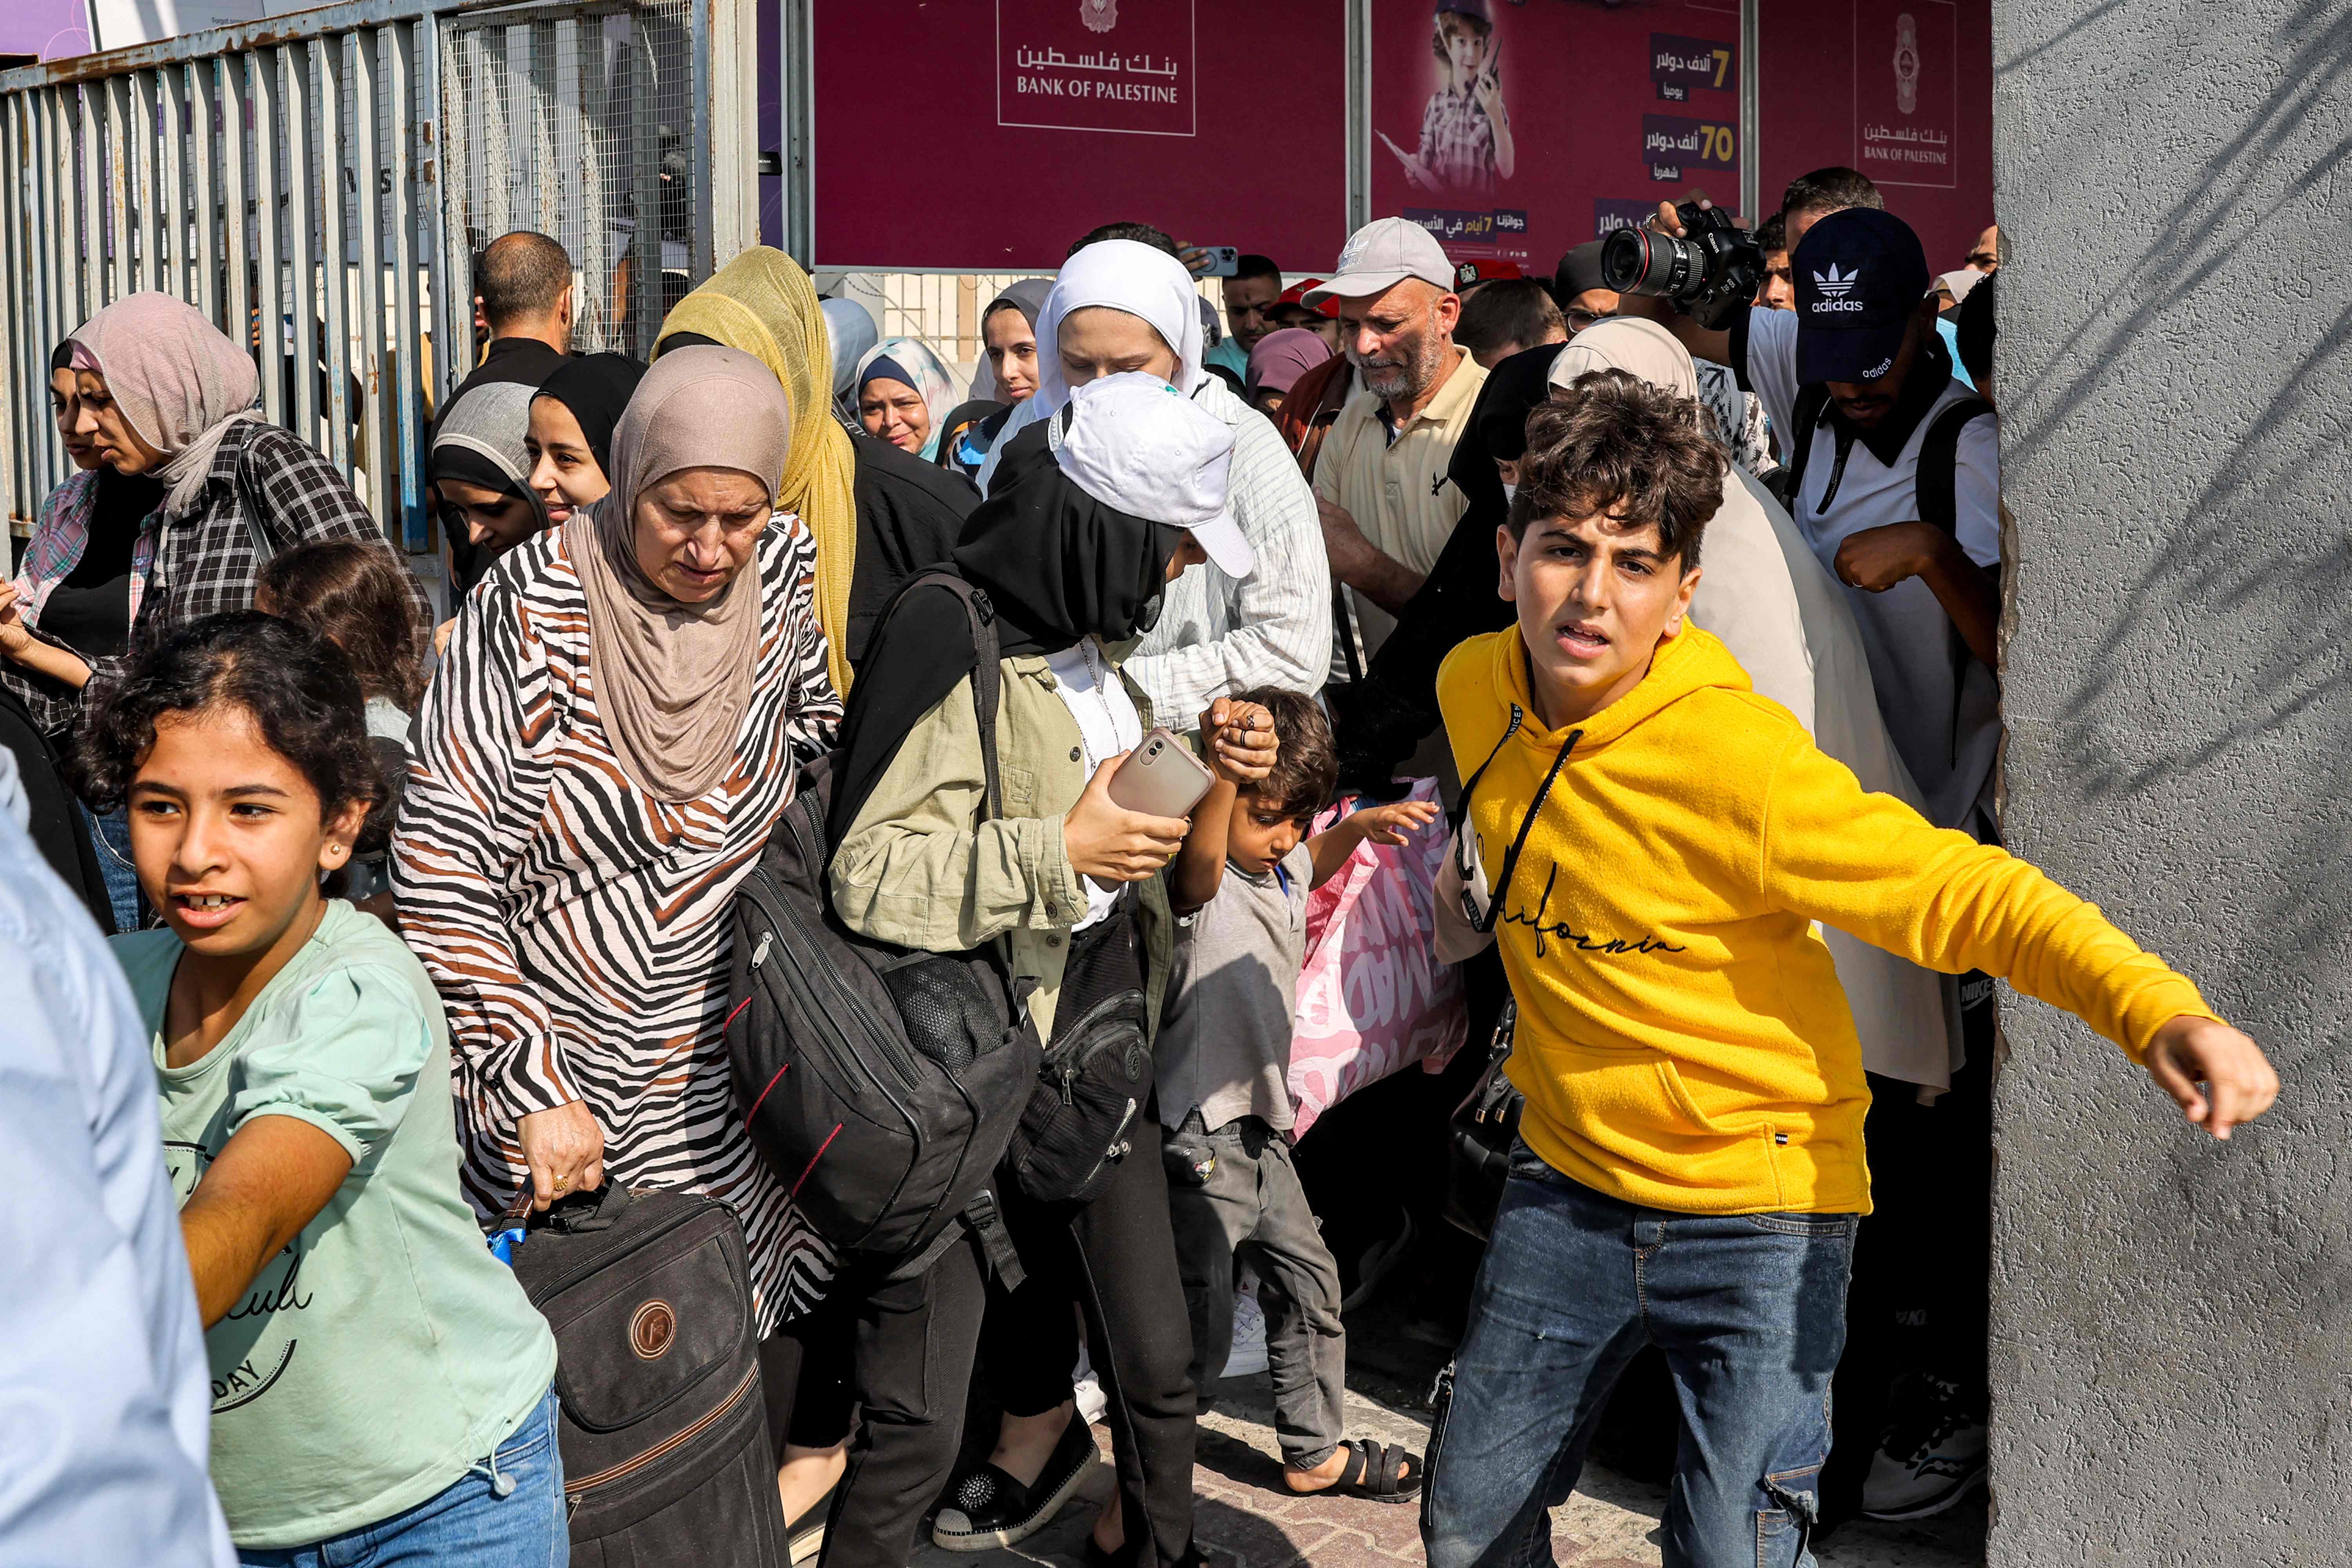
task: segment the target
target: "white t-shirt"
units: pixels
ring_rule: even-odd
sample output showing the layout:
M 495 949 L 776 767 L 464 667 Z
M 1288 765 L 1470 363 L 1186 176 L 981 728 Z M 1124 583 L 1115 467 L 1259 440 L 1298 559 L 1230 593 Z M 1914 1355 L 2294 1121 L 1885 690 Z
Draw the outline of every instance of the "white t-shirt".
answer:
M 1108 758 L 1135 749 L 1142 738 L 1140 717 L 1132 698 L 1092 638 L 1046 657 L 1055 689 L 1079 729 L 1087 775 L 1090 779 Z M 1118 888 L 1104 889 L 1090 878 L 1079 879 L 1089 900 L 1087 913 L 1072 929 L 1084 931 L 1108 915 L 1117 900 Z
M 1971 658 L 1958 656 L 1952 622 L 1926 583 L 1915 578 L 1878 594 L 1847 587 L 1888 733 L 1927 802 L 1927 816 L 1940 826 L 1968 826 L 1971 810 L 1987 793 L 2000 731 L 1992 675 Z M 1838 547 L 1854 532 L 1921 518 L 1916 494 L 1916 469 L 1926 432 L 1942 410 L 1976 395 L 1952 380 L 1916 424 L 1892 465 L 1882 462 L 1864 441 L 1853 442 L 1826 516 L 1820 506 L 1837 468 L 1836 435 L 1826 422 L 1816 429 L 1793 513 L 1814 553 L 1834 576 Z M 1957 447 L 1954 497 L 1957 540 L 1969 559 L 1983 567 L 2000 564 L 1999 465 L 1996 419 L 1985 415 L 1965 426 Z M 1798 314 L 1754 308 L 1734 337 L 1734 357 L 1745 385 L 1761 397 L 1777 429 L 1789 440 L 1795 416 Z

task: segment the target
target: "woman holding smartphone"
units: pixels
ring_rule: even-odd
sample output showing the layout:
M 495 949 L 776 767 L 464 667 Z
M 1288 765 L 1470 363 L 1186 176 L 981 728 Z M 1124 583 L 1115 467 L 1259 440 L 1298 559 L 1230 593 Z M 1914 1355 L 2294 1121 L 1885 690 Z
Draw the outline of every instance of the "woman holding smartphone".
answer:
M 831 889 L 839 918 L 862 935 L 929 952 L 960 952 L 1005 937 L 1012 972 L 1045 1042 L 1101 996 L 1138 988 L 1155 1020 L 1171 952 L 1172 919 L 1160 873 L 1190 829 L 1186 820 L 1124 808 L 1117 781 L 1152 727 L 1150 701 L 1118 668 L 1125 652 L 1151 624 L 1169 581 L 1208 559 L 1238 578 L 1254 563 L 1224 506 L 1232 429 L 1148 374 L 1129 373 L 1078 388 L 1066 411 L 1018 435 L 1003 453 L 992 494 L 969 519 L 951 563 L 992 605 L 1003 662 L 996 742 L 1003 796 L 1000 814 L 984 821 L 985 773 L 969 674 L 972 654 L 962 610 L 943 589 L 911 591 L 877 631 L 847 713 L 833 808 Z M 1011 1319 L 1034 1333 L 1035 1345 L 990 1346 L 1000 1393 L 1017 1413 L 1044 1415 L 1070 1402 L 1070 1301 L 1079 1301 L 1113 1397 L 1122 1499 L 1097 1521 L 1092 1552 L 1111 1552 L 1139 1535 L 1130 1562 L 1174 1563 L 1191 1553 L 1191 1478 L 1195 1402 L 1157 1130 L 1148 1105 L 1108 1190 L 1087 1205 L 1039 1204 L 999 1187 L 1029 1281 Z M 869 1432 L 854 1448 L 826 1544 L 833 1565 L 904 1563 L 919 1511 L 881 1508 L 889 1497 L 934 1498 L 954 1458 L 986 1285 L 977 1248 L 957 1247 L 920 1280 L 880 1286 L 861 1316 L 855 1372 Z M 1211 745 L 1215 764 L 1239 780 L 1264 776 L 1274 756 L 1271 721 L 1254 710 L 1231 712 Z M 1062 1492 L 1094 1456 L 1085 1422 L 1064 1426 L 1068 1448 L 1016 1500 Z M 1003 1359 L 1024 1386 L 1007 1388 Z M 887 1531 L 863 1524 L 889 1510 Z

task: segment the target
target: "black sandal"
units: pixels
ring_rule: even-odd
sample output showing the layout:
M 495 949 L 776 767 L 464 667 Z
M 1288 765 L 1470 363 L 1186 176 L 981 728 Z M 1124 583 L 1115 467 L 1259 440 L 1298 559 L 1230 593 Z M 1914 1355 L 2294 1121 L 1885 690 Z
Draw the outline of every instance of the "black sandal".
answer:
M 1000 1468 L 988 1463 L 953 1479 L 948 1490 L 947 1502 L 933 1520 L 933 1544 L 950 1552 L 973 1552 L 1016 1545 L 1054 1520 L 1079 1487 L 1099 1454 L 1089 1423 L 1074 1411 L 1067 1426 L 1034 1485 L 1025 1487 Z
M 1340 1493 L 1362 1497 L 1382 1503 L 1399 1504 L 1415 1501 L 1423 1486 L 1423 1458 L 1397 1446 L 1380 1443 L 1370 1438 L 1346 1441 L 1339 1446 L 1350 1456 L 1339 1479 L 1320 1491 L 1297 1494 L 1304 1496 Z

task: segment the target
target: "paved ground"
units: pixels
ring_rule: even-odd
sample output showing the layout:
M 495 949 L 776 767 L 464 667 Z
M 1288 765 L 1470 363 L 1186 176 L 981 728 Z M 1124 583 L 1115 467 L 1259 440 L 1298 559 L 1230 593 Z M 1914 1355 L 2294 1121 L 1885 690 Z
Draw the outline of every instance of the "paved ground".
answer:
M 1215 1568 L 1384 1568 L 1422 1563 L 1417 1507 L 1290 1494 L 1282 1484 L 1268 1380 L 1262 1374 L 1219 1384 L 1203 1419 L 1196 1473 L 1196 1534 Z M 1391 1314 L 1351 1314 L 1350 1432 L 1423 1449 L 1429 1426 L 1422 1370 L 1443 1359 L 1443 1352 L 1411 1339 Z M 1555 1511 L 1554 1556 L 1564 1568 L 1658 1568 L 1662 1559 L 1654 1537 L 1665 1493 L 1594 1464 L 1569 1505 Z M 1983 1563 L 1984 1508 L 1980 1498 L 1940 1519 L 1908 1527 L 1849 1523 L 1815 1547 L 1822 1568 L 1976 1568 Z M 1080 1500 L 1070 1504 L 1055 1524 L 1013 1550 L 962 1555 L 926 1548 L 915 1560 L 919 1568 L 1013 1568 L 1022 1563 L 1076 1564 L 1097 1507 L 1113 1489 L 1109 1467 L 1097 1464 Z M 1097 1436 L 1108 1457 L 1109 1434 L 1098 1426 Z

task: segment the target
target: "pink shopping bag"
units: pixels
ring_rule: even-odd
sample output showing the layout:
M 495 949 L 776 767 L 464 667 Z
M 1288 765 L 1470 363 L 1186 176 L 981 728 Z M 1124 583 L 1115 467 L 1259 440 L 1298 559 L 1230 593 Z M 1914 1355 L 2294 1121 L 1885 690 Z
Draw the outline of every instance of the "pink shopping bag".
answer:
M 1466 1015 L 1458 969 L 1439 963 L 1433 952 L 1434 884 L 1448 845 L 1448 826 L 1442 816 L 1401 846 L 1360 845 L 1349 863 L 1308 899 L 1307 955 L 1298 984 L 1288 1087 L 1295 1107 L 1295 1134 L 1302 1137 L 1319 1115 L 1353 1091 L 1419 1060 L 1430 1073 L 1442 1070 L 1466 1035 Z M 1318 816 L 1314 830 L 1320 833 L 1360 804 L 1352 797 Z M 1435 780 L 1414 780 L 1410 798 L 1435 800 Z

